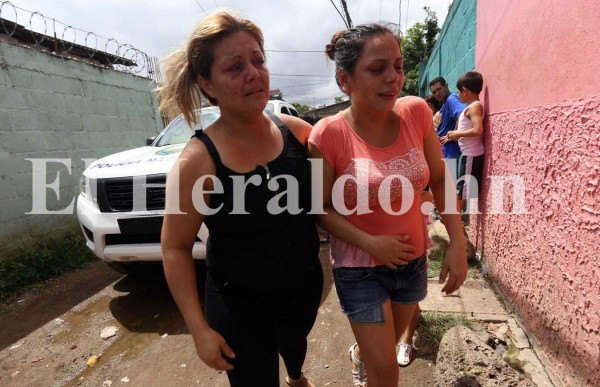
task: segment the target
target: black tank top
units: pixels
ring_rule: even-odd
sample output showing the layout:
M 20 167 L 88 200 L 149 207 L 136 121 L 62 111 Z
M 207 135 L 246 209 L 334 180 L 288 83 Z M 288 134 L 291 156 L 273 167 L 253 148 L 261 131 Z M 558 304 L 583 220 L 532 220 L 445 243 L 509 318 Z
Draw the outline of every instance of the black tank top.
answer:
M 275 115 L 268 115 L 279 128 L 283 137 L 283 150 L 277 158 L 247 173 L 238 173 L 224 166 L 213 142 L 202 130 L 197 130 L 194 136 L 204 143 L 216 166 L 216 175 L 223 186 L 223 194 L 211 193 L 211 209 L 221 208 L 216 214 L 206 216 L 204 221 L 209 231 L 207 246 L 207 269 L 219 286 L 252 290 L 274 290 L 298 285 L 316 268 L 321 269 L 318 259 L 319 241 L 313 217 L 309 214 L 311 203 L 311 191 L 310 168 L 305 147 Z M 248 183 L 245 188 L 244 203 L 246 214 L 231 214 L 234 204 L 233 176 L 243 177 L 244 182 L 259 175 L 261 182 L 258 186 Z M 268 205 L 269 201 L 287 209 L 278 214 L 269 214 Z M 286 207 L 287 202 L 294 203 L 296 199 L 300 213 L 293 214 L 288 211 L 293 205 Z M 297 184 L 287 182 L 281 175 L 293 176 Z M 280 184 L 275 190 L 274 180 Z

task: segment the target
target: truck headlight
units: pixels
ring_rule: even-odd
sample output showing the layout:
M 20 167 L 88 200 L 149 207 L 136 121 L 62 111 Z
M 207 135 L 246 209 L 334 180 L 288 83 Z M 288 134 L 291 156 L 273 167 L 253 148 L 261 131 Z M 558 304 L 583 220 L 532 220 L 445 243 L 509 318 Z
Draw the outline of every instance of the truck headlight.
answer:
M 91 179 L 83 175 L 81 175 L 79 184 L 80 190 L 81 195 L 92 202 L 97 205 L 97 179 Z
M 89 199 L 88 186 L 89 188 L 89 182 L 88 178 L 83 175 L 81 175 L 79 182 L 79 186 L 81 195 Z

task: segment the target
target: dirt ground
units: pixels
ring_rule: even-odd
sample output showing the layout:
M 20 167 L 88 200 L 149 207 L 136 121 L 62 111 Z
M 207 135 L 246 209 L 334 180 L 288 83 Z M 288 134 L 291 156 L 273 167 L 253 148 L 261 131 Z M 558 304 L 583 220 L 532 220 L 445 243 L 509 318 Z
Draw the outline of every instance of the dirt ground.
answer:
M 177 387 L 194 385 L 215 387 L 228 386 L 226 375 L 209 369 L 197 358 L 190 335 L 169 293 L 161 270 L 150 270 L 143 276 L 123 276 L 113 271 L 102 262 L 98 261 L 86 267 L 49 282 L 41 288 L 26 294 L 12 304 L 0 307 L 0 386 L 164 386 Z M 325 284 L 321 307 L 315 326 L 309 337 L 309 350 L 305 364 L 305 372 L 317 386 L 351 386 L 350 364 L 347 355 L 347 350 L 354 340 L 347 320 L 341 312 L 331 277 L 328 259 L 328 244 L 323 244 L 320 255 L 325 275 Z M 416 359 L 409 367 L 402 369 L 400 386 L 433 386 L 435 353 L 425 348 L 419 348 Z M 118 327 L 116 335 L 105 340 L 100 337 L 101 330 L 111 326 Z M 94 356 L 98 356 L 97 364 L 90 366 L 85 363 Z M 281 363 L 281 384 L 285 386 L 283 364 Z

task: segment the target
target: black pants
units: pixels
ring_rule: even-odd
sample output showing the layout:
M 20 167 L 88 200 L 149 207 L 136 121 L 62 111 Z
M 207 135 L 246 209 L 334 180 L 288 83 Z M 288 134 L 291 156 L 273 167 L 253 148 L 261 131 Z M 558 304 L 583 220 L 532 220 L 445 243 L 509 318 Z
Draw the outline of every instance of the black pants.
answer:
M 209 273 L 206 282 L 205 307 L 207 320 L 210 326 L 221 334 L 237 356 L 229 361 L 235 368 L 227 373 L 231 387 L 250 386 L 279 386 L 279 354 L 281 354 L 290 377 L 296 379 L 300 378 L 307 349 L 307 336 L 314 325 L 323 289 L 323 275 L 320 265 L 315 265 L 309 276 L 302 284 L 291 288 L 268 292 L 219 286 Z
M 475 179 L 477 190 L 477 194 L 471 191 L 469 185 L 465 186 L 465 179 L 461 180 L 457 182 L 458 199 L 466 200 L 470 198 L 477 198 L 479 193 L 481 190 L 484 161 L 485 155 L 475 156 L 471 156 L 461 155 L 458 160 L 458 178 L 465 176 L 470 176 Z

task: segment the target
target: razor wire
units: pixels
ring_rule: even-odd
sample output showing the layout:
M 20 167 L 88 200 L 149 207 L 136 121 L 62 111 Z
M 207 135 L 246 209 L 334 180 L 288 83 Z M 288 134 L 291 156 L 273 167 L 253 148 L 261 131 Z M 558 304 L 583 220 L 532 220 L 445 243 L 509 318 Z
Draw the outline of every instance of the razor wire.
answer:
M 90 31 L 83 30 L 46 16 L 39 12 L 33 12 L 19 7 L 8 1 L 0 1 L 0 33 L 17 40 L 29 40 L 33 46 L 40 48 L 44 47 L 56 55 L 80 57 L 92 61 L 96 64 L 119 71 L 129 73 L 143 77 L 153 79 L 156 83 L 160 83 L 160 76 L 157 59 L 151 56 L 127 43 L 120 43 L 116 39 L 105 37 Z

